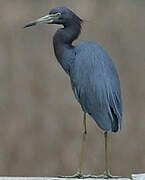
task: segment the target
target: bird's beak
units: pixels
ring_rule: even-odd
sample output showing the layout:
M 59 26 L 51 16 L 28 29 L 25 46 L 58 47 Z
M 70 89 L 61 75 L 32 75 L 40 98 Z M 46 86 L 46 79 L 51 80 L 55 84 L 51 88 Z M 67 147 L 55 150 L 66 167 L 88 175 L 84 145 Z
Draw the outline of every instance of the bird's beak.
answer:
M 36 20 L 32 21 L 24 26 L 24 28 L 25 28 L 39 24 L 43 23 L 48 24 L 54 23 L 52 22 L 56 20 L 57 20 L 57 18 L 58 20 L 61 15 L 61 13 L 56 13 L 54 14 L 50 14 L 40 18 Z

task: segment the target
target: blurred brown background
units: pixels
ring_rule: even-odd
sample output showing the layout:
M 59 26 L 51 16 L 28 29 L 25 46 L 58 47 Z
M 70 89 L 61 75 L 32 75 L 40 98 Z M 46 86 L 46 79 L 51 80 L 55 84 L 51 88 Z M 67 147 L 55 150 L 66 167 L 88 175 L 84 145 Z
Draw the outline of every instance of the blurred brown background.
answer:
M 28 29 L 21 28 L 28 22 L 47 14 L 48 10 L 57 6 L 65 6 L 70 8 L 85 20 L 87 20 L 83 26 L 83 31 L 78 41 L 85 40 L 92 40 L 102 45 L 109 53 L 117 66 L 120 76 L 122 88 L 124 108 L 124 127 L 121 132 L 111 135 L 109 151 L 110 155 L 112 173 L 117 175 L 128 176 L 132 173 L 138 173 L 145 172 L 145 0 L 139 0 L 42 0 L 1 0 L 0 3 L 0 175 L 35 176 L 42 176 L 69 175 L 73 174 L 78 166 L 78 158 L 80 150 L 82 119 L 82 112 L 73 95 L 70 86 L 69 79 L 60 67 L 57 62 L 53 52 L 52 37 L 58 25 L 42 25 Z M 103 172 L 104 168 L 104 143 L 103 134 L 92 119 L 88 116 L 88 130 L 87 145 L 85 157 L 84 168 L 85 174 L 89 173 L 98 174 Z

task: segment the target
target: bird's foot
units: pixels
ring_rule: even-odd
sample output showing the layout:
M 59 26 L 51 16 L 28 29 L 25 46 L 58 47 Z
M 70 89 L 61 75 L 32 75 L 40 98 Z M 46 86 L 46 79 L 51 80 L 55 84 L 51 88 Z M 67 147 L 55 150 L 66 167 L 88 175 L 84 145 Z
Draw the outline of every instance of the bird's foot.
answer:
M 60 178 L 84 178 L 84 174 L 83 176 L 82 172 L 78 171 L 78 172 L 71 176 L 57 176 Z
M 109 172 L 111 171 L 104 171 L 104 173 L 100 175 L 95 176 L 91 176 L 95 178 L 108 179 L 112 179 L 115 178 L 113 179 L 121 178 L 121 176 L 114 176 Z
M 113 179 L 121 178 L 121 176 L 115 176 L 111 175 L 110 171 L 105 171 L 103 174 L 99 175 L 84 175 L 81 177 L 85 179 L 86 178 L 90 178 L 103 179 L 111 179 L 115 178 Z
M 84 175 L 82 172 L 78 171 L 78 172 L 71 176 L 57 176 L 60 178 L 78 178 L 82 179 L 89 178 L 104 179 L 117 179 L 122 177 L 120 176 L 115 176 L 111 175 L 110 171 L 104 171 L 104 173 L 100 175 L 93 175 L 87 174 L 89 175 Z

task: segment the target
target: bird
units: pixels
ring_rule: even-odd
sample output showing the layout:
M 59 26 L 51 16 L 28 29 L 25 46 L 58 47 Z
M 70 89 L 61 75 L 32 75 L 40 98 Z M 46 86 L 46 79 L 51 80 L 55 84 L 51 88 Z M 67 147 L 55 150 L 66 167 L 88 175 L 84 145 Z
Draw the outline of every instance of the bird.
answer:
M 79 161 L 79 167 L 77 173 L 69 177 L 85 177 L 82 171 L 84 155 L 84 151 L 86 139 L 87 132 L 86 117 L 87 114 L 92 117 L 92 118 L 103 132 L 104 134 L 105 160 L 105 169 L 103 175 L 95 176 L 96 177 L 100 177 L 109 178 L 113 177 L 110 172 L 109 164 L 108 151 L 108 133 L 117 132 L 122 129 L 122 113 L 122 99 L 120 83 L 119 76 L 117 70 L 113 61 L 104 48 L 94 42 L 88 41 L 84 41 L 74 45 L 73 41 L 78 38 L 81 32 L 84 21 L 76 14 L 70 9 L 66 7 L 56 7 L 58 8 L 51 9 L 46 16 L 44 16 L 36 20 L 30 22 L 23 27 L 26 28 L 40 24 L 54 24 L 61 25 L 54 34 L 53 39 L 54 53 L 59 63 L 70 79 L 71 86 L 76 99 L 80 105 L 83 112 L 83 127 L 81 149 Z M 92 177 L 91 175 L 88 177 Z

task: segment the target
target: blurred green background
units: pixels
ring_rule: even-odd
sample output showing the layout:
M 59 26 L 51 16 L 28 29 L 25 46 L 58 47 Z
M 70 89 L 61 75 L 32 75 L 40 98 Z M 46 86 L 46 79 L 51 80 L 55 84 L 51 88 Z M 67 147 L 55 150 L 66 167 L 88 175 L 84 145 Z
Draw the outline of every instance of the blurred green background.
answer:
M 70 175 L 74 173 L 78 166 L 78 158 L 80 150 L 82 123 L 82 112 L 73 95 L 69 81 L 69 79 L 60 67 L 54 55 L 52 43 L 52 37 L 58 26 L 56 25 L 42 25 L 26 29 L 21 28 L 27 23 L 32 20 L 47 14 L 49 10 L 58 6 L 65 6 L 71 9 L 86 21 L 84 22 L 82 33 L 78 41 L 85 40 L 90 40 L 102 45 L 107 50 L 114 61 L 119 72 L 122 89 L 124 109 L 124 129 L 119 133 L 111 134 L 109 142 L 110 144 L 109 148 L 112 173 L 116 175 L 128 176 L 132 173 L 138 173 L 145 172 L 145 0 L 41 0 L 1 0 L 0 3 L 0 175 L 35 176 L 45 176 Z M 104 144 L 103 133 L 89 116 L 87 122 L 88 130 L 87 145 L 86 149 L 84 167 L 85 173 L 99 174 L 103 172 L 104 168 Z

